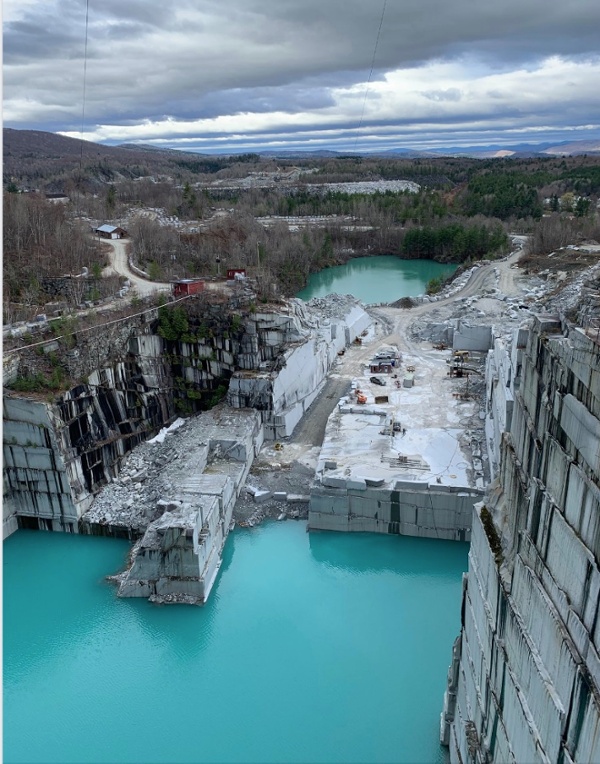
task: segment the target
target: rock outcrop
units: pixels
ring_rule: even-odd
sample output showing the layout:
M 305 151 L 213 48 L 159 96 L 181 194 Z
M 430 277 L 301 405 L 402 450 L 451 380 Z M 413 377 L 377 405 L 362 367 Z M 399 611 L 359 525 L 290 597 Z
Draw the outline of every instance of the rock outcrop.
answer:
M 255 455 L 262 445 L 263 433 L 259 413 L 250 410 L 236 411 L 221 406 L 188 421 L 161 442 L 147 442 L 129 457 L 118 481 L 106 488 L 82 519 L 82 531 L 90 533 L 101 533 L 106 529 L 141 535 L 131 551 L 129 569 L 116 577 L 121 597 L 145 597 L 157 602 L 204 603 L 208 597 L 221 563 L 222 551 L 231 526 L 234 504 L 244 484 Z

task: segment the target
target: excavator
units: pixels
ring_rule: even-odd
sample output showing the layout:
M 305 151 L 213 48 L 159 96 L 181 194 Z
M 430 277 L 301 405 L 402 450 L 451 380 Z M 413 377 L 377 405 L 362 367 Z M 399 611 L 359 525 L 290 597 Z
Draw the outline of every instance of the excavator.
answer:
M 366 404 L 367 400 L 367 398 L 366 394 L 359 389 L 356 390 L 357 402 L 359 404 Z

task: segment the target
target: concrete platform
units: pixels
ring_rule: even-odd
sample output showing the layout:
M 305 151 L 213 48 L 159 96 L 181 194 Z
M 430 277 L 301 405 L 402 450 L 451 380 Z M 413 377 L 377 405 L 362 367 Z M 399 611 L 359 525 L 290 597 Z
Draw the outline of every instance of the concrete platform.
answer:
M 328 422 L 310 502 L 309 529 L 369 531 L 461 540 L 469 540 L 473 503 L 482 496 L 483 468 L 480 437 L 470 426 L 478 422 L 479 406 L 475 400 L 455 397 L 456 389 L 463 389 L 465 381 L 449 379 L 446 355 L 439 354 L 413 359 L 409 356 L 389 374 L 378 374 L 387 384 L 379 385 L 370 382 L 367 365 L 365 375 L 353 380 L 353 394 L 341 399 Z M 405 387 L 402 383 L 406 366 L 415 367 L 410 373 L 414 381 L 414 387 Z M 365 404 L 358 403 L 358 391 L 367 398 Z

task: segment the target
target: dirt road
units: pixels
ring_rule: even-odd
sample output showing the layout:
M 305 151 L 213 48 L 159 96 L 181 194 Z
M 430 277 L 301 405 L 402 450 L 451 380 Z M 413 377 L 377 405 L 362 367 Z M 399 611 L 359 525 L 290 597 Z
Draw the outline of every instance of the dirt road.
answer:
M 137 293 L 139 297 L 145 297 L 157 292 L 161 292 L 170 291 L 170 284 L 163 282 L 152 282 L 141 277 L 130 270 L 127 253 L 127 241 L 122 239 L 105 240 L 105 243 L 110 246 L 109 256 L 110 264 L 104 271 L 105 275 L 117 274 L 129 279 L 132 287 Z
M 464 288 L 457 293 L 445 299 L 439 300 L 434 304 L 428 303 L 415 307 L 409 312 L 413 316 L 429 312 L 434 307 L 447 305 L 459 299 L 480 294 L 485 287 L 487 281 L 498 272 L 500 288 L 504 295 L 513 296 L 518 293 L 515 281 L 515 271 L 513 267 L 521 256 L 526 237 L 514 237 L 519 240 L 519 244 L 509 257 L 500 261 L 492 261 L 481 266 L 474 272 Z
M 328 378 L 323 389 L 308 411 L 297 426 L 292 437 L 291 442 L 312 446 L 321 446 L 324 437 L 327 421 L 339 399 L 349 391 L 351 382 L 350 377 L 337 375 Z

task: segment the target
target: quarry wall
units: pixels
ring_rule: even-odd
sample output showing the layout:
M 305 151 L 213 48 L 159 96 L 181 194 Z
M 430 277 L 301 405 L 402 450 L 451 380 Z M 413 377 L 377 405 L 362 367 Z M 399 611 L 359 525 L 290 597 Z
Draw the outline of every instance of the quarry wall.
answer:
M 228 404 L 236 408 L 251 407 L 261 411 L 267 439 L 275 440 L 291 435 L 295 427 L 318 394 L 339 352 L 345 348 L 371 324 L 371 317 L 354 301 L 349 301 L 338 314 L 327 317 L 312 314 L 300 300 L 290 300 L 285 313 L 256 313 L 249 322 L 240 371 L 236 371 L 230 380 L 227 398 Z M 272 355 L 277 348 L 280 355 Z M 273 361 L 270 368 L 263 368 Z
M 476 490 L 456 489 L 434 483 L 397 480 L 393 490 L 383 487 L 369 487 L 365 479 L 324 478 L 321 485 L 317 485 L 311 490 L 309 520 L 310 529 L 362 532 L 372 532 L 462 541 L 469 541 L 473 503 L 479 494 Z
M 451 762 L 600 762 L 600 348 L 594 337 L 556 317 L 537 317 L 529 328 L 526 344 L 522 333 L 515 337 L 511 347 L 496 345 L 490 359 L 488 419 L 503 417 L 509 429 L 500 436 L 497 477 L 483 503 L 476 506 L 463 600 L 461 633 L 454 647 L 441 722 L 441 741 L 449 746 Z
M 250 295 L 197 295 L 182 305 L 153 308 L 137 315 L 69 334 L 67 341 L 52 338 L 33 349 L 8 353 L 4 367 L 8 384 L 43 367 L 50 352 L 69 380 L 81 380 L 59 395 L 51 391 L 29 394 L 4 391 L 4 434 L 5 498 L 3 534 L 13 532 L 17 526 L 77 532 L 79 519 L 91 505 L 99 489 L 117 477 L 124 456 L 179 415 L 188 415 L 210 407 L 226 394 L 231 407 L 258 409 L 266 436 L 273 438 L 288 436 L 318 392 L 338 352 L 369 324 L 370 318 L 355 300 L 343 306 L 340 317 L 324 321 L 297 300 L 258 310 Z

